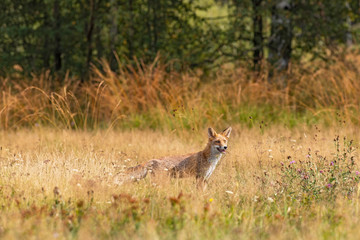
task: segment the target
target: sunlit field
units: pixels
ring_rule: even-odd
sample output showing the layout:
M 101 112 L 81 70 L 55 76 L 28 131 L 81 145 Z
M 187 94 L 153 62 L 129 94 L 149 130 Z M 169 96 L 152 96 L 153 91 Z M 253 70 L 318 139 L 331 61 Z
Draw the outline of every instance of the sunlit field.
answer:
M 67 76 L 55 82 L 49 72 L 38 75 L 26 76 L 15 73 L 3 79 L 0 106 L 0 237 L 8 239 L 227 239 L 357 239 L 359 234 L 359 193 L 360 170 L 358 154 L 359 141 L 359 73 L 356 67 L 360 61 L 359 55 L 349 54 L 343 58 L 335 59 L 333 65 L 315 65 L 294 66 L 283 76 L 289 80 L 286 86 L 269 83 L 266 70 L 256 75 L 243 68 L 222 68 L 207 78 L 195 71 L 182 72 L 170 71 L 171 65 L 163 64 L 158 58 L 150 66 L 137 61 L 137 68 L 131 65 L 119 66 L 119 72 L 113 72 L 104 61 L 101 69 L 93 68 L 90 82 L 84 83 L 73 77 Z M 127 168 L 154 158 L 172 155 L 180 155 L 202 150 L 207 142 L 207 127 L 213 127 L 219 131 L 229 126 L 233 128 L 229 143 L 229 150 L 211 177 L 207 189 L 197 189 L 194 178 L 176 179 L 161 175 L 150 176 L 138 182 L 119 184 Z
M 229 151 L 221 161 L 211 178 L 206 190 L 197 189 L 194 178 L 172 179 L 165 176 L 157 177 L 149 176 L 142 181 L 120 185 L 114 184 L 115 178 L 126 168 L 156 157 L 194 152 L 202 149 L 207 141 L 207 128 L 191 131 L 110 130 L 86 131 L 56 130 L 40 126 L 31 130 L 2 131 L 0 137 L 0 181 L 1 185 L 0 194 L 0 234 L 3 239 L 100 239 L 240 239 L 357 239 L 359 234 L 359 171 L 358 147 L 360 138 L 358 127 L 338 122 L 334 127 L 304 126 L 293 129 L 278 126 L 249 128 L 235 124 L 229 143 Z

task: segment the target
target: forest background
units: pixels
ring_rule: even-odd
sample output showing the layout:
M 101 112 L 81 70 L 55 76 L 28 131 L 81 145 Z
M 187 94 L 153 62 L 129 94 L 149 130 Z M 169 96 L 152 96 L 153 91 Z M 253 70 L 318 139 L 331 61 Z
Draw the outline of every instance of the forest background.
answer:
M 358 123 L 359 91 L 358 51 L 360 15 L 359 1 L 284 0 L 274 1 L 257 0 L 247 1 L 207 1 L 131 0 L 127 1 L 75 0 L 23 0 L 19 1 L 5 0 L 0 9 L 1 16 L 0 47 L 0 74 L 2 81 L 0 124 L 5 129 L 38 124 L 76 128 L 93 128 L 99 125 L 152 128 L 198 128 L 210 123 L 237 122 L 251 125 L 250 116 L 260 121 L 285 123 L 291 126 L 301 123 L 319 122 L 327 124 L 339 114 L 343 114 L 350 122 Z

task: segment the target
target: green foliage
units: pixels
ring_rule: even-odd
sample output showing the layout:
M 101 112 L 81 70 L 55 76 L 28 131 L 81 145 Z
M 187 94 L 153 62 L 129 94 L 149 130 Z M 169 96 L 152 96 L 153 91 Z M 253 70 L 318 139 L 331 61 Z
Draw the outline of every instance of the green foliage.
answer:
M 50 68 L 58 72 L 65 72 L 69 70 L 73 73 L 83 76 L 89 73 L 91 63 L 96 63 L 96 59 L 106 58 L 111 61 L 112 68 L 117 66 L 116 55 L 122 60 L 138 57 L 147 63 L 152 61 L 159 52 L 167 59 L 178 59 L 178 70 L 190 65 L 199 66 L 210 61 L 217 46 L 217 32 L 194 12 L 199 9 L 204 9 L 199 5 L 192 2 L 161 0 L 162 1 L 142 0 L 121 2 L 116 0 L 110 1 L 93 0 L 89 2 L 81 0 L 72 0 L 60 1 L 56 0 L 38 1 L 31 0 L 21 1 L 11 1 L 5 0 L 0 10 L 3 17 L 0 34 L 0 52 L 1 62 L 0 69 L 4 75 L 16 64 L 20 65 L 26 72 L 35 72 Z
M 255 57 L 254 64 L 259 64 L 266 58 L 271 40 L 278 37 L 278 33 L 271 30 L 274 6 L 283 1 L 237 1 L 211 1 L 131 0 L 127 1 L 111 0 L 106 1 L 96 0 L 85 1 L 81 0 L 4 0 L 0 9 L 0 75 L 6 75 L 14 70 L 26 73 L 39 72 L 49 69 L 64 76 L 67 71 L 84 79 L 91 74 L 90 69 L 92 64 L 98 65 L 98 60 L 104 58 L 110 62 L 113 69 L 118 69 L 117 58 L 122 63 L 135 57 L 150 64 L 160 52 L 166 62 L 175 60 L 172 70 L 180 71 L 186 68 L 201 68 L 208 70 L 228 62 L 242 63 L 246 66 L 252 65 L 249 60 Z M 341 50 L 344 43 L 356 43 L 358 32 L 355 27 L 359 22 L 359 1 L 296 1 L 291 1 L 291 11 L 279 12 L 285 14 L 291 25 L 290 34 L 292 45 L 289 53 L 293 60 L 300 59 L 306 53 L 310 53 L 310 57 L 327 59 L 329 48 L 333 54 Z M 274 48 L 282 47 L 275 44 Z

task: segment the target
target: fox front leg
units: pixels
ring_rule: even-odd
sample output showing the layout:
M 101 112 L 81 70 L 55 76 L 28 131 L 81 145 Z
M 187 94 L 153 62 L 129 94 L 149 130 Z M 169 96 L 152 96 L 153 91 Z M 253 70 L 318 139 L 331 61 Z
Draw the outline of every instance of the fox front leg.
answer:
M 205 179 L 206 178 L 200 177 L 202 178 L 197 178 L 197 184 L 196 182 L 197 186 L 197 189 L 204 191 L 206 190 L 208 183 Z

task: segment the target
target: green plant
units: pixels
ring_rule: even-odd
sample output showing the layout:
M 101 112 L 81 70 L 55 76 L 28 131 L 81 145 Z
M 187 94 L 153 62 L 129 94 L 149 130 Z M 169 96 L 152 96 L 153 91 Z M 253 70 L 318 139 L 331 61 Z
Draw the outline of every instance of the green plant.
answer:
M 283 194 L 289 195 L 293 198 L 302 202 L 310 202 L 314 200 L 334 200 L 339 196 L 350 198 L 352 197 L 360 180 L 360 173 L 357 169 L 354 159 L 355 148 L 354 146 L 353 140 L 347 140 L 346 136 L 341 143 L 340 137 L 336 136 L 334 139 L 335 152 L 330 156 L 323 156 L 317 151 L 313 151 L 309 148 L 305 159 L 294 159 L 290 156 L 287 157 L 286 161 L 281 163 L 280 181 L 278 182 L 280 186 L 279 190 Z

